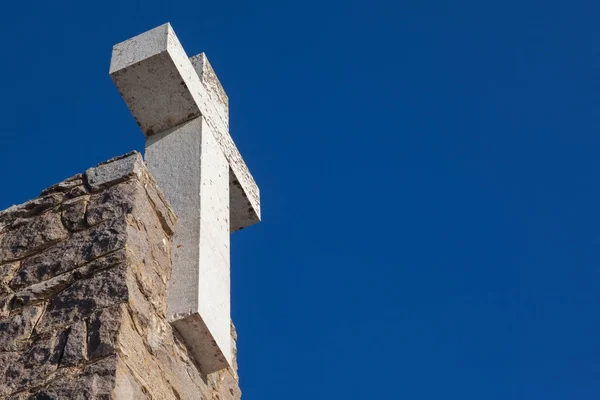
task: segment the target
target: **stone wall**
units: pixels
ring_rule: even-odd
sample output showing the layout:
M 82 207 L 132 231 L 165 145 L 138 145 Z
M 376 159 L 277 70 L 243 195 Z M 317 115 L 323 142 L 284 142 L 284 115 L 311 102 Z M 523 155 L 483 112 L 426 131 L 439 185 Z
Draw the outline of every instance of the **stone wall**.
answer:
M 175 330 L 165 320 L 167 283 L 171 272 L 170 241 L 176 219 L 137 152 L 107 162 L 46 189 L 39 198 L 0 212 L 0 399 L 182 399 L 231 400 L 241 398 L 235 361 L 233 368 L 206 375 L 202 374 Z M 233 353 L 235 357 L 235 332 L 232 326 Z

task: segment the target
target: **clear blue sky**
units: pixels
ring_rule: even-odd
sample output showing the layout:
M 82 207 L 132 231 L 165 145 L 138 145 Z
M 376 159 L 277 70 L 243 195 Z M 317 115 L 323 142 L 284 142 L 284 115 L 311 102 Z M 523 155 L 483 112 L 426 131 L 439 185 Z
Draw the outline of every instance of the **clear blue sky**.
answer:
M 233 316 L 239 332 L 239 358 L 242 389 L 246 400 L 367 399 L 555 400 L 600 399 L 600 75 L 600 6 L 594 1 L 313 1 L 143 1 L 19 1 L 3 3 L 0 117 L 0 209 L 35 197 L 43 188 L 106 159 L 134 149 L 143 150 L 144 139 L 107 74 L 112 45 L 170 20 L 189 56 L 205 50 L 231 99 L 231 133 L 261 188 L 264 222 L 234 235 L 232 261 Z

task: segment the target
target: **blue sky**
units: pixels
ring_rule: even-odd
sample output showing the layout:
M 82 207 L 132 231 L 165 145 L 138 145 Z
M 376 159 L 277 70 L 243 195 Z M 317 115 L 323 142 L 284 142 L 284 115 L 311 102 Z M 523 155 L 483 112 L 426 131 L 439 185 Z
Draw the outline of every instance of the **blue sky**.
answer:
M 591 1 L 315 1 L 141 1 L 25 1 L 3 3 L 0 117 L 0 210 L 37 196 L 43 188 L 109 158 L 134 149 L 143 150 L 144 138 L 107 74 L 112 45 L 170 20 L 189 55 L 205 51 L 230 97 L 232 135 L 262 190 L 263 223 L 233 235 L 232 272 L 233 317 L 238 329 L 241 384 L 245 400 L 348 399 L 544 399 L 599 399 L 600 393 L 600 153 L 599 117 L 600 5 Z

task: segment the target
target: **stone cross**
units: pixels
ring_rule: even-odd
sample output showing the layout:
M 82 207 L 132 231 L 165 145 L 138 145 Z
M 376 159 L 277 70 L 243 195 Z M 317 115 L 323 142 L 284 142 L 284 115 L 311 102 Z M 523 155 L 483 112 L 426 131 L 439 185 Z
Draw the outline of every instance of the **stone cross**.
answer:
M 260 201 L 258 188 L 229 133 L 228 98 L 204 53 L 188 58 L 171 26 L 167 23 L 114 46 L 110 68 L 111 77 L 147 139 L 145 159 L 149 169 L 178 216 L 178 221 L 172 243 L 173 268 L 167 296 L 167 318 L 178 330 L 205 374 L 229 367 L 232 357 L 230 334 L 230 232 L 237 231 L 260 221 Z

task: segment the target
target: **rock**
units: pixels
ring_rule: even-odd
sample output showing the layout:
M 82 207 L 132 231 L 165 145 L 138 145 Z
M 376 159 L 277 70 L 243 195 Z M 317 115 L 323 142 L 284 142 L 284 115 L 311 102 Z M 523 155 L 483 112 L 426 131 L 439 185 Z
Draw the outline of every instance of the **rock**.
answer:
M 64 274 L 43 282 L 29 286 L 25 289 L 18 292 L 14 295 L 13 308 L 23 307 L 49 298 L 64 289 L 74 281 L 74 277 L 73 274 Z
M 86 210 L 89 198 L 87 197 L 80 197 L 75 199 L 65 202 L 62 207 L 63 210 L 62 215 L 62 221 L 66 228 L 73 232 L 81 230 L 87 228 L 87 224 L 85 218 Z
M 0 213 L 0 288 L 0 400 L 56 400 L 187 399 L 207 399 L 240 400 L 235 370 L 203 375 L 175 329 L 166 320 L 166 290 L 172 267 L 169 241 L 176 219 L 136 153 L 110 161 L 122 166 L 101 166 L 86 177 L 79 175 L 45 190 L 43 197 Z M 95 189 L 92 195 L 88 193 L 86 184 Z M 141 173 L 134 172 L 139 165 Z
M 134 196 L 137 185 L 131 182 L 125 182 L 109 188 L 92 198 L 87 208 L 86 217 L 87 223 L 92 226 L 104 221 L 121 217 L 132 212 L 134 203 Z
M 36 333 L 49 331 L 61 327 L 65 327 L 90 315 L 96 309 L 109 307 L 128 301 L 128 291 L 126 283 L 126 272 L 124 267 L 117 266 L 94 275 L 90 278 L 77 281 L 50 300 L 45 313 L 36 327 Z
M 0 296 L 13 292 L 12 291 L 9 286 L 9 282 L 13 279 L 16 273 L 20 266 L 20 262 L 18 260 L 17 262 L 7 263 L 9 264 L 0 265 Z
M 145 168 L 141 155 L 136 152 L 132 152 L 123 156 L 112 159 L 94 168 L 88 169 L 85 174 L 85 179 L 92 192 L 96 192 L 107 187 L 121 182 L 128 179 L 133 176 L 141 177 L 142 169 Z
M 37 302 L 48 299 L 64 289 L 75 281 L 79 279 L 87 278 L 99 271 L 104 270 L 125 262 L 127 258 L 125 250 L 117 250 L 117 251 L 82 266 L 76 269 L 39 283 L 31 285 L 11 296 L 14 299 L 12 303 L 12 308 L 17 308 L 27 306 L 28 304 Z
M 88 339 L 89 359 L 92 360 L 106 356 L 114 353 L 122 317 L 122 306 L 118 306 L 99 310 L 95 312 L 89 317 L 88 328 Z
M 94 260 L 104 255 L 122 248 L 124 248 L 127 240 L 127 222 L 123 219 L 116 219 L 105 223 L 98 226 L 98 229 L 92 230 L 91 239 L 91 243 L 84 253 L 85 260 L 88 261 Z
M 125 247 L 127 236 L 127 223 L 123 220 L 114 220 L 102 223 L 91 229 L 75 233 L 67 240 L 35 256 L 23 260 L 20 270 L 10 282 L 10 287 L 14 290 L 46 280 L 76 268 L 110 253 Z
M 15 364 L 19 363 L 20 354 L 16 352 L 0 352 L 0 374 L 3 378 L 0 382 L 0 397 L 5 396 L 13 392 L 16 385 L 16 381 L 19 376 L 14 376 L 15 372 L 19 373 L 15 369 Z
M 78 321 L 72 325 L 67 337 L 66 343 L 60 363 L 61 366 L 74 366 L 79 364 L 87 359 L 87 330 L 85 321 Z
M 34 306 L 25 308 L 19 312 L 7 318 L 0 320 L 0 352 L 6 352 L 17 351 L 26 345 L 32 334 L 33 330 L 44 310 L 44 306 Z
M 51 193 L 58 192 L 67 193 L 75 187 L 83 185 L 83 174 L 78 174 L 71 177 L 61 182 L 51 186 L 44 190 L 41 194 L 44 195 Z
M 14 296 L 15 295 L 5 295 L 7 296 L 0 297 L 0 320 L 1 320 L 9 316 L 11 309 L 12 300 Z
M 142 399 L 145 397 L 114 397 L 115 392 L 115 375 L 117 375 L 117 367 L 118 359 L 115 355 L 90 365 L 80 368 L 75 369 L 71 368 L 68 369 L 62 368 L 52 375 L 52 379 L 42 388 L 38 387 L 30 388 L 26 391 L 14 395 L 14 397 L 10 397 L 6 400 L 97 400 L 120 399 Z
M 0 245 L 0 263 L 20 259 L 26 256 L 31 255 L 52 245 L 68 237 L 68 231 L 63 227 L 59 213 L 52 212 L 44 214 L 38 217 L 24 220 L 21 221 L 16 229 L 8 231 L 2 238 Z
M 20 205 L 13 206 L 1 212 L 0 213 L 0 226 L 8 226 L 18 219 L 31 217 L 39 214 L 48 209 L 58 205 L 64 200 L 64 195 L 60 193 L 53 193 L 29 201 Z
M 127 260 L 127 251 L 124 249 L 120 249 L 106 255 L 80 267 L 73 271 L 76 279 L 88 278 L 93 274 L 100 271 L 116 266 L 123 263 Z
M 8 389 L 8 393 L 12 393 L 16 391 L 20 391 L 44 382 L 47 377 L 57 370 L 64 345 L 66 336 L 64 331 L 58 332 L 49 332 L 46 334 L 34 337 L 27 351 L 21 354 L 15 353 L 0 353 L 0 371 L 5 370 L 4 376 L 4 380 L 0 382 L 0 395 Z M 3 354 L 19 354 L 16 358 L 9 356 L 5 358 L 11 365 L 3 366 Z
M 74 198 L 86 195 L 88 194 L 88 191 L 84 185 L 80 185 L 73 188 L 67 193 L 67 197 L 70 198 Z
M 177 221 L 177 219 L 174 212 L 164 197 L 158 189 L 156 183 L 149 180 L 144 186 L 149 199 L 160 221 L 162 227 L 166 234 L 170 237 L 174 234 L 175 225 Z

